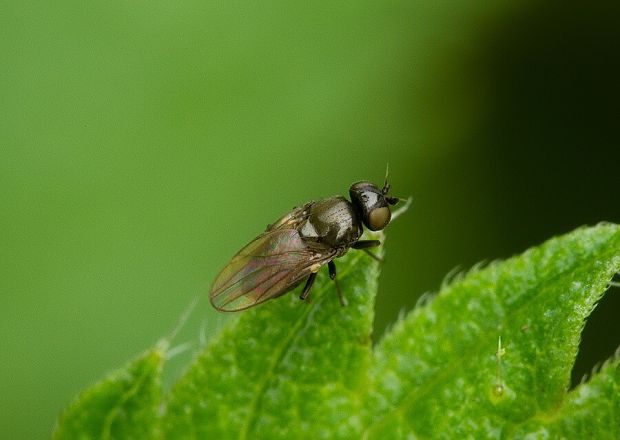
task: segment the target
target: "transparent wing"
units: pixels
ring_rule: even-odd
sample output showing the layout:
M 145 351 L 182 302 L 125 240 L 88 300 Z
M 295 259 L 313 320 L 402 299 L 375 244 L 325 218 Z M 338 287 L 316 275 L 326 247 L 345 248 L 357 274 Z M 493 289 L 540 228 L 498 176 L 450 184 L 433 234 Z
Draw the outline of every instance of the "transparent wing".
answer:
M 286 214 L 272 224 L 268 225 L 267 230 L 268 231 L 279 229 L 293 229 L 297 227 L 301 222 L 308 218 L 310 206 L 315 202 L 309 202 L 300 207 L 296 207 L 291 211 Z
M 215 280 L 210 293 L 210 301 L 215 308 L 222 311 L 236 311 L 248 308 L 285 293 L 294 287 L 312 272 L 313 266 L 317 263 L 323 264 L 333 258 L 334 252 L 326 248 L 317 247 L 314 243 L 310 244 L 303 240 L 296 229 L 277 229 L 263 233 L 237 253 L 218 275 Z

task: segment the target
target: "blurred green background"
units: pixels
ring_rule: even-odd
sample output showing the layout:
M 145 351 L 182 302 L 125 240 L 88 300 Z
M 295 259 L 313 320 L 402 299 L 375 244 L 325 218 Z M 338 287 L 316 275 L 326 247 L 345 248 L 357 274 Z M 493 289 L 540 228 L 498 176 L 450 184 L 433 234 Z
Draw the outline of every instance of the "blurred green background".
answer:
M 424 2 L 269 3 L 184 1 L 84 2 L 5 2 L 0 9 L 2 64 L 0 71 L 1 292 L 0 437 L 15 439 L 46 438 L 58 414 L 75 393 L 166 335 L 194 296 L 205 295 L 215 274 L 241 246 L 296 203 L 346 192 L 353 181 L 367 178 L 380 183 L 388 161 L 394 194 L 415 197 L 411 211 L 388 228 L 387 252 L 378 299 L 375 338 L 404 310 L 412 309 L 421 293 L 436 290 L 447 272 L 485 260 L 507 257 L 554 235 L 603 220 L 620 221 L 618 174 L 620 154 L 620 18 L 618 2 Z M 574 376 L 578 378 L 620 345 L 618 289 L 603 300 L 587 325 Z M 214 313 L 204 298 L 175 343 L 207 339 L 228 317 Z M 192 355 L 190 351 L 172 360 L 166 375 L 172 380 Z

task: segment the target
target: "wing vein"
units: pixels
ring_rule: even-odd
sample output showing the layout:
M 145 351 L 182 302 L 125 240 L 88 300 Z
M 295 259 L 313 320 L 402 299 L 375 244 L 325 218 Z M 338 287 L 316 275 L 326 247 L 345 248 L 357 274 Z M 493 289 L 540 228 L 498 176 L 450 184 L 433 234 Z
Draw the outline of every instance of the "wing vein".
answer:
M 287 292 L 293 288 L 305 277 L 311 273 L 311 266 L 318 262 L 325 262 L 331 260 L 335 254 L 334 250 L 327 248 L 317 248 L 308 244 L 295 229 L 282 229 L 263 234 L 247 245 L 233 257 L 229 263 L 217 276 L 210 294 L 210 301 L 215 308 L 222 311 L 236 311 L 248 308 Z

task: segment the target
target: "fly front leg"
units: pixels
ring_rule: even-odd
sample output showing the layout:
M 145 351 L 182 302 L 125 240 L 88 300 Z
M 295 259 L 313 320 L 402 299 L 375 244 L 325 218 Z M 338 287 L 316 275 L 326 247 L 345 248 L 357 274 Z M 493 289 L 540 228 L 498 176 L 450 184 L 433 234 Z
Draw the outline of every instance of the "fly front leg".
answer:
M 356 242 L 350 247 L 355 249 L 362 250 L 370 256 L 379 262 L 383 262 L 383 259 L 375 255 L 367 249 L 369 248 L 376 247 L 382 243 L 378 240 L 360 240 Z
M 300 295 L 300 300 L 304 300 L 308 297 L 309 293 L 317 275 L 317 274 L 318 273 L 314 272 L 309 275 L 309 276 L 302 292 Z
M 330 280 L 331 278 L 334 282 L 339 296 L 340 303 L 343 307 L 347 305 L 346 301 L 343 295 L 339 284 L 336 278 L 336 266 L 334 262 L 333 261 L 329 261 L 328 265 Z
M 365 249 L 379 246 L 382 243 L 378 240 L 358 240 L 358 241 L 352 244 L 351 247 L 355 249 Z

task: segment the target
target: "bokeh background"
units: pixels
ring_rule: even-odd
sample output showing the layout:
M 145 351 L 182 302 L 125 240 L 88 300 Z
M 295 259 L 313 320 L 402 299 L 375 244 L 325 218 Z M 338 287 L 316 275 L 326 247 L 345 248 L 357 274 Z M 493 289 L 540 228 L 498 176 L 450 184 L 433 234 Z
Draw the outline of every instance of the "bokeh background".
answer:
M 620 112 L 620 18 L 618 2 L 371 2 L 271 2 L 139 1 L 63 2 L 7 1 L 0 7 L 0 184 L 0 354 L 0 437 L 15 439 L 47 438 L 59 411 L 80 390 L 168 334 L 187 305 L 199 294 L 204 297 L 175 342 L 198 345 L 228 319 L 213 312 L 204 299 L 212 278 L 237 249 L 292 206 L 312 199 L 345 193 L 352 182 L 365 178 L 381 183 L 388 161 L 394 194 L 415 198 L 410 212 L 390 226 L 377 306 L 375 338 L 404 310 L 412 309 L 421 293 L 436 290 L 447 272 L 485 260 L 509 257 L 549 237 L 604 220 L 619 222 Z M 576 380 L 620 345 L 619 296 L 617 288 L 605 297 L 587 324 L 574 375 Z M 166 373 L 170 382 L 191 356 L 190 350 L 172 360 Z

